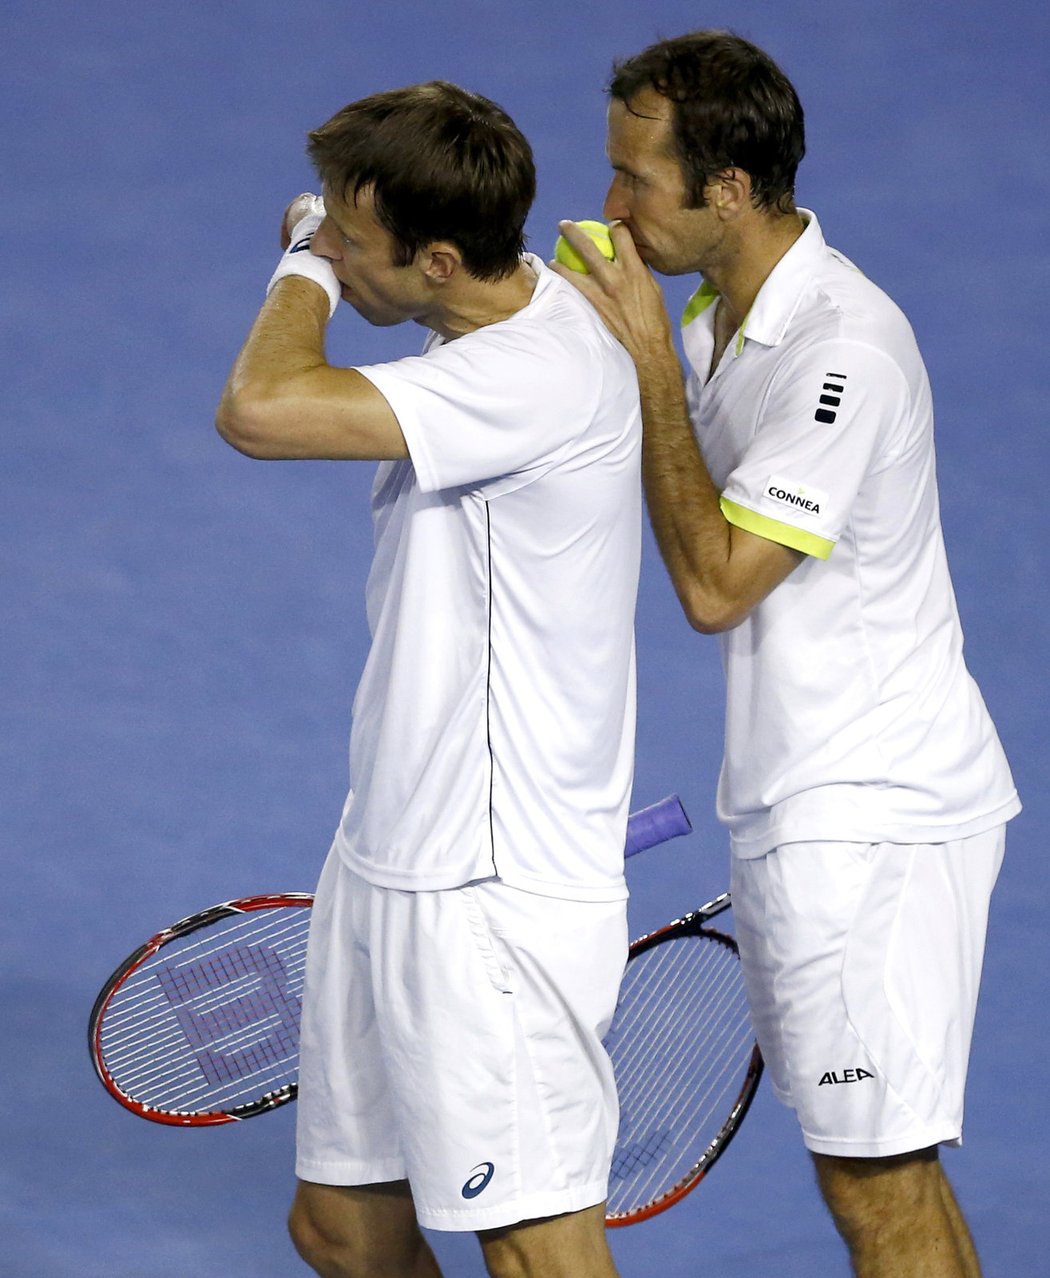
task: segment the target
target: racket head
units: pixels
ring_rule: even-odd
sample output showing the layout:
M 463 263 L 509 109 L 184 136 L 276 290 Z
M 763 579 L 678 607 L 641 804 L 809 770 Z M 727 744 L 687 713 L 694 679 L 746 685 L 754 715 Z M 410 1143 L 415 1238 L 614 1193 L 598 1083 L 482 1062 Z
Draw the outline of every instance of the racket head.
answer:
M 157 1123 L 180 1126 L 208 1126 L 242 1120 L 292 1101 L 297 1095 L 299 1018 L 312 894 L 287 893 L 252 896 L 225 902 L 188 917 L 159 932 L 131 954 L 106 981 L 93 1006 L 88 1027 L 89 1050 L 96 1073 L 109 1094 L 131 1112 Z
M 311 893 L 285 893 L 236 898 L 190 916 L 154 935 L 118 967 L 97 996 L 89 1021 L 89 1048 L 95 1071 L 106 1090 L 124 1107 L 151 1121 L 175 1126 L 211 1126 L 254 1116 L 294 1100 L 298 1092 L 298 1035 Z M 689 831 L 690 823 L 677 795 L 671 795 L 629 818 L 625 851 L 628 856 Z
M 714 902 L 632 943 L 616 1013 L 605 1042 L 616 1076 L 622 1116 L 612 1163 L 606 1211 L 606 1226 L 617 1227 L 645 1220 L 675 1205 L 702 1181 L 728 1146 L 747 1113 L 764 1069 L 751 1024 L 735 938 L 706 924 L 731 903 L 726 893 Z

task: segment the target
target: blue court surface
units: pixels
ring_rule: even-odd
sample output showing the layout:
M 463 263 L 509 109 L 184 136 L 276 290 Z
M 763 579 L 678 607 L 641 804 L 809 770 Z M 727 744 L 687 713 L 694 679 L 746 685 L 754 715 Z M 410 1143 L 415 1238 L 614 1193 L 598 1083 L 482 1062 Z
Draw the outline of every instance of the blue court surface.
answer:
M 276 261 L 278 220 L 287 199 L 312 185 L 303 132 L 364 93 L 431 78 L 452 79 L 502 102 L 534 143 L 541 180 L 530 245 L 549 257 L 558 217 L 599 217 L 606 181 L 603 87 L 613 58 L 697 26 L 728 26 L 767 48 L 795 81 L 807 110 L 809 152 L 800 172 L 799 203 L 818 210 L 826 236 L 901 302 L 916 329 L 935 386 L 943 511 L 971 667 L 995 716 L 1027 808 L 1013 825 L 996 900 L 969 1087 L 966 1146 L 944 1156 L 992 1278 L 1048 1273 L 1048 813 L 1047 400 L 1050 11 L 1043 0 L 1008 5 L 804 0 L 707 6 L 672 0 L 566 5 L 549 0 L 404 0 L 389 4 L 98 0 L 7 0 L 0 14 L 4 124 L 0 149 L 6 231 L 2 262 L 2 557 L 0 837 L 8 902 L 2 931 L 4 1060 L 0 1273 L 9 1278 L 282 1278 L 305 1273 L 283 1230 L 293 1180 L 291 1108 L 235 1127 L 187 1132 L 148 1124 L 119 1109 L 94 1081 L 85 1047 L 86 1019 L 98 987 L 122 956 L 160 927 L 207 904 L 252 892 L 312 888 L 343 800 L 349 705 L 367 642 L 361 594 L 369 556 L 367 464 L 252 463 L 223 445 L 211 427 L 216 398 Z M 641 698 L 635 807 L 678 790 L 696 831 L 631 863 L 633 931 L 657 926 L 727 886 L 727 842 L 712 813 L 721 738 L 722 684 L 716 644 L 688 630 L 649 542 L 638 622 Z M 764 1087 L 735 1145 L 695 1195 L 657 1219 L 611 1236 L 623 1278 L 846 1274 L 845 1256 L 821 1208 L 794 1122 Z M 330 355 L 342 363 L 379 361 L 417 350 L 419 329 L 371 330 L 348 311 L 333 322 Z M 483 1273 L 473 1238 L 439 1237 L 435 1244 L 450 1277 Z M 667 293 L 677 308 L 693 285 L 674 281 Z

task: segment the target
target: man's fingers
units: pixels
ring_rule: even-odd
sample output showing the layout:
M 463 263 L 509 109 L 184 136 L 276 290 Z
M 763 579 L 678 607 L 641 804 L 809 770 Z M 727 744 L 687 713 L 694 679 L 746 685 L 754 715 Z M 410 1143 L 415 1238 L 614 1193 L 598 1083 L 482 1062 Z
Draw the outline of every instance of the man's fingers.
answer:
M 644 266 L 635 246 L 633 238 L 627 226 L 621 221 L 615 221 L 610 224 L 610 236 L 617 259 L 626 270 L 632 268 L 636 265 Z
M 597 299 L 603 295 L 601 288 L 591 275 L 576 271 L 555 260 L 551 260 L 548 265 L 551 270 L 567 281 L 597 307 Z
M 603 254 L 588 234 L 572 221 L 563 221 L 558 224 L 559 232 L 585 263 L 589 272 L 607 291 L 626 284 L 626 278 L 641 272 L 648 276 L 652 274 L 639 255 L 628 227 L 622 221 L 615 221 L 609 224 L 610 239 L 615 256 L 612 261 Z M 571 270 L 567 272 L 559 271 L 575 283 L 586 280 L 587 276 Z M 587 293 L 587 289 L 581 284 L 581 291 Z
M 575 287 L 596 309 L 608 329 L 626 348 L 636 361 L 647 358 L 651 350 L 663 350 L 669 331 L 669 323 L 662 293 L 651 271 L 638 254 L 629 230 L 623 223 L 615 222 L 610 226 L 610 236 L 615 255 L 611 261 L 604 256 L 587 234 L 572 222 L 560 222 L 559 231 L 587 266 L 589 274 L 574 271 L 560 263 L 551 263 L 551 268 Z
M 306 192 L 296 197 L 287 207 L 282 217 L 280 242 L 282 250 L 286 250 L 289 246 L 296 225 L 305 217 L 311 214 L 319 214 L 323 216 L 325 211 L 322 199 L 312 193 Z
M 566 220 L 558 223 L 558 231 L 584 262 L 590 275 L 599 274 L 603 267 L 610 266 L 608 258 L 604 256 L 590 235 L 575 222 Z

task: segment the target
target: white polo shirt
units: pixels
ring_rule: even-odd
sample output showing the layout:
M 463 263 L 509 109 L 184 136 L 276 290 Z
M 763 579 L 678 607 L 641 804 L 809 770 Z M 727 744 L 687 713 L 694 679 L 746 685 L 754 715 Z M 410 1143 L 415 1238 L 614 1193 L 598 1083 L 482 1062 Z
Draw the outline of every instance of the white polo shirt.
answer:
M 633 768 L 635 713 L 633 622 L 640 558 L 640 413 L 634 364 L 575 290 L 530 255 L 538 281 L 531 303 L 513 316 L 447 343 L 432 334 L 422 355 L 360 370 L 389 401 L 403 432 L 412 460 L 380 464 L 373 489 L 375 554 L 366 594 L 372 645 L 356 696 L 350 745 L 351 790 L 335 842 L 347 865 L 373 884 L 415 890 L 443 889 L 490 876 L 546 896 L 611 900 L 624 898 L 623 851 Z
M 804 562 L 738 626 L 721 636 L 727 679 L 726 746 L 717 802 L 737 855 L 757 856 L 782 843 L 803 840 L 935 842 L 979 832 L 1014 816 L 1020 807 L 1004 754 L 980 693 L 964 666 L 962 636 L 940 528 L 929 382 L 911 328 L 896 305 L 843 256 L 825 245 L 816 217 L 802 209 L 806 230 L 772 271 L 710 380 L 717 295 L 705 284 L 687 306 L 683 337 L 690 373 L 687 390 L 694 428 L 729 523 L 806 553 Z

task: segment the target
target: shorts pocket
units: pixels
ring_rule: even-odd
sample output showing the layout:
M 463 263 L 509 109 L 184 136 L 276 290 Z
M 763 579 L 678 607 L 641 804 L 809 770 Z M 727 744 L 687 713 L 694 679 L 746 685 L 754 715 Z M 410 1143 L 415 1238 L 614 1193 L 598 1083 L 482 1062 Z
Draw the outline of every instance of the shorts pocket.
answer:
M 503 994 L 513 994 L 514 986 L 508 965 L 501 957 L 489 919 L 475 889 L 471 887 L 464 887 L 461 891 L 467 919 L 476 950 L 482 961 L 488 979 L 494 990 Z

